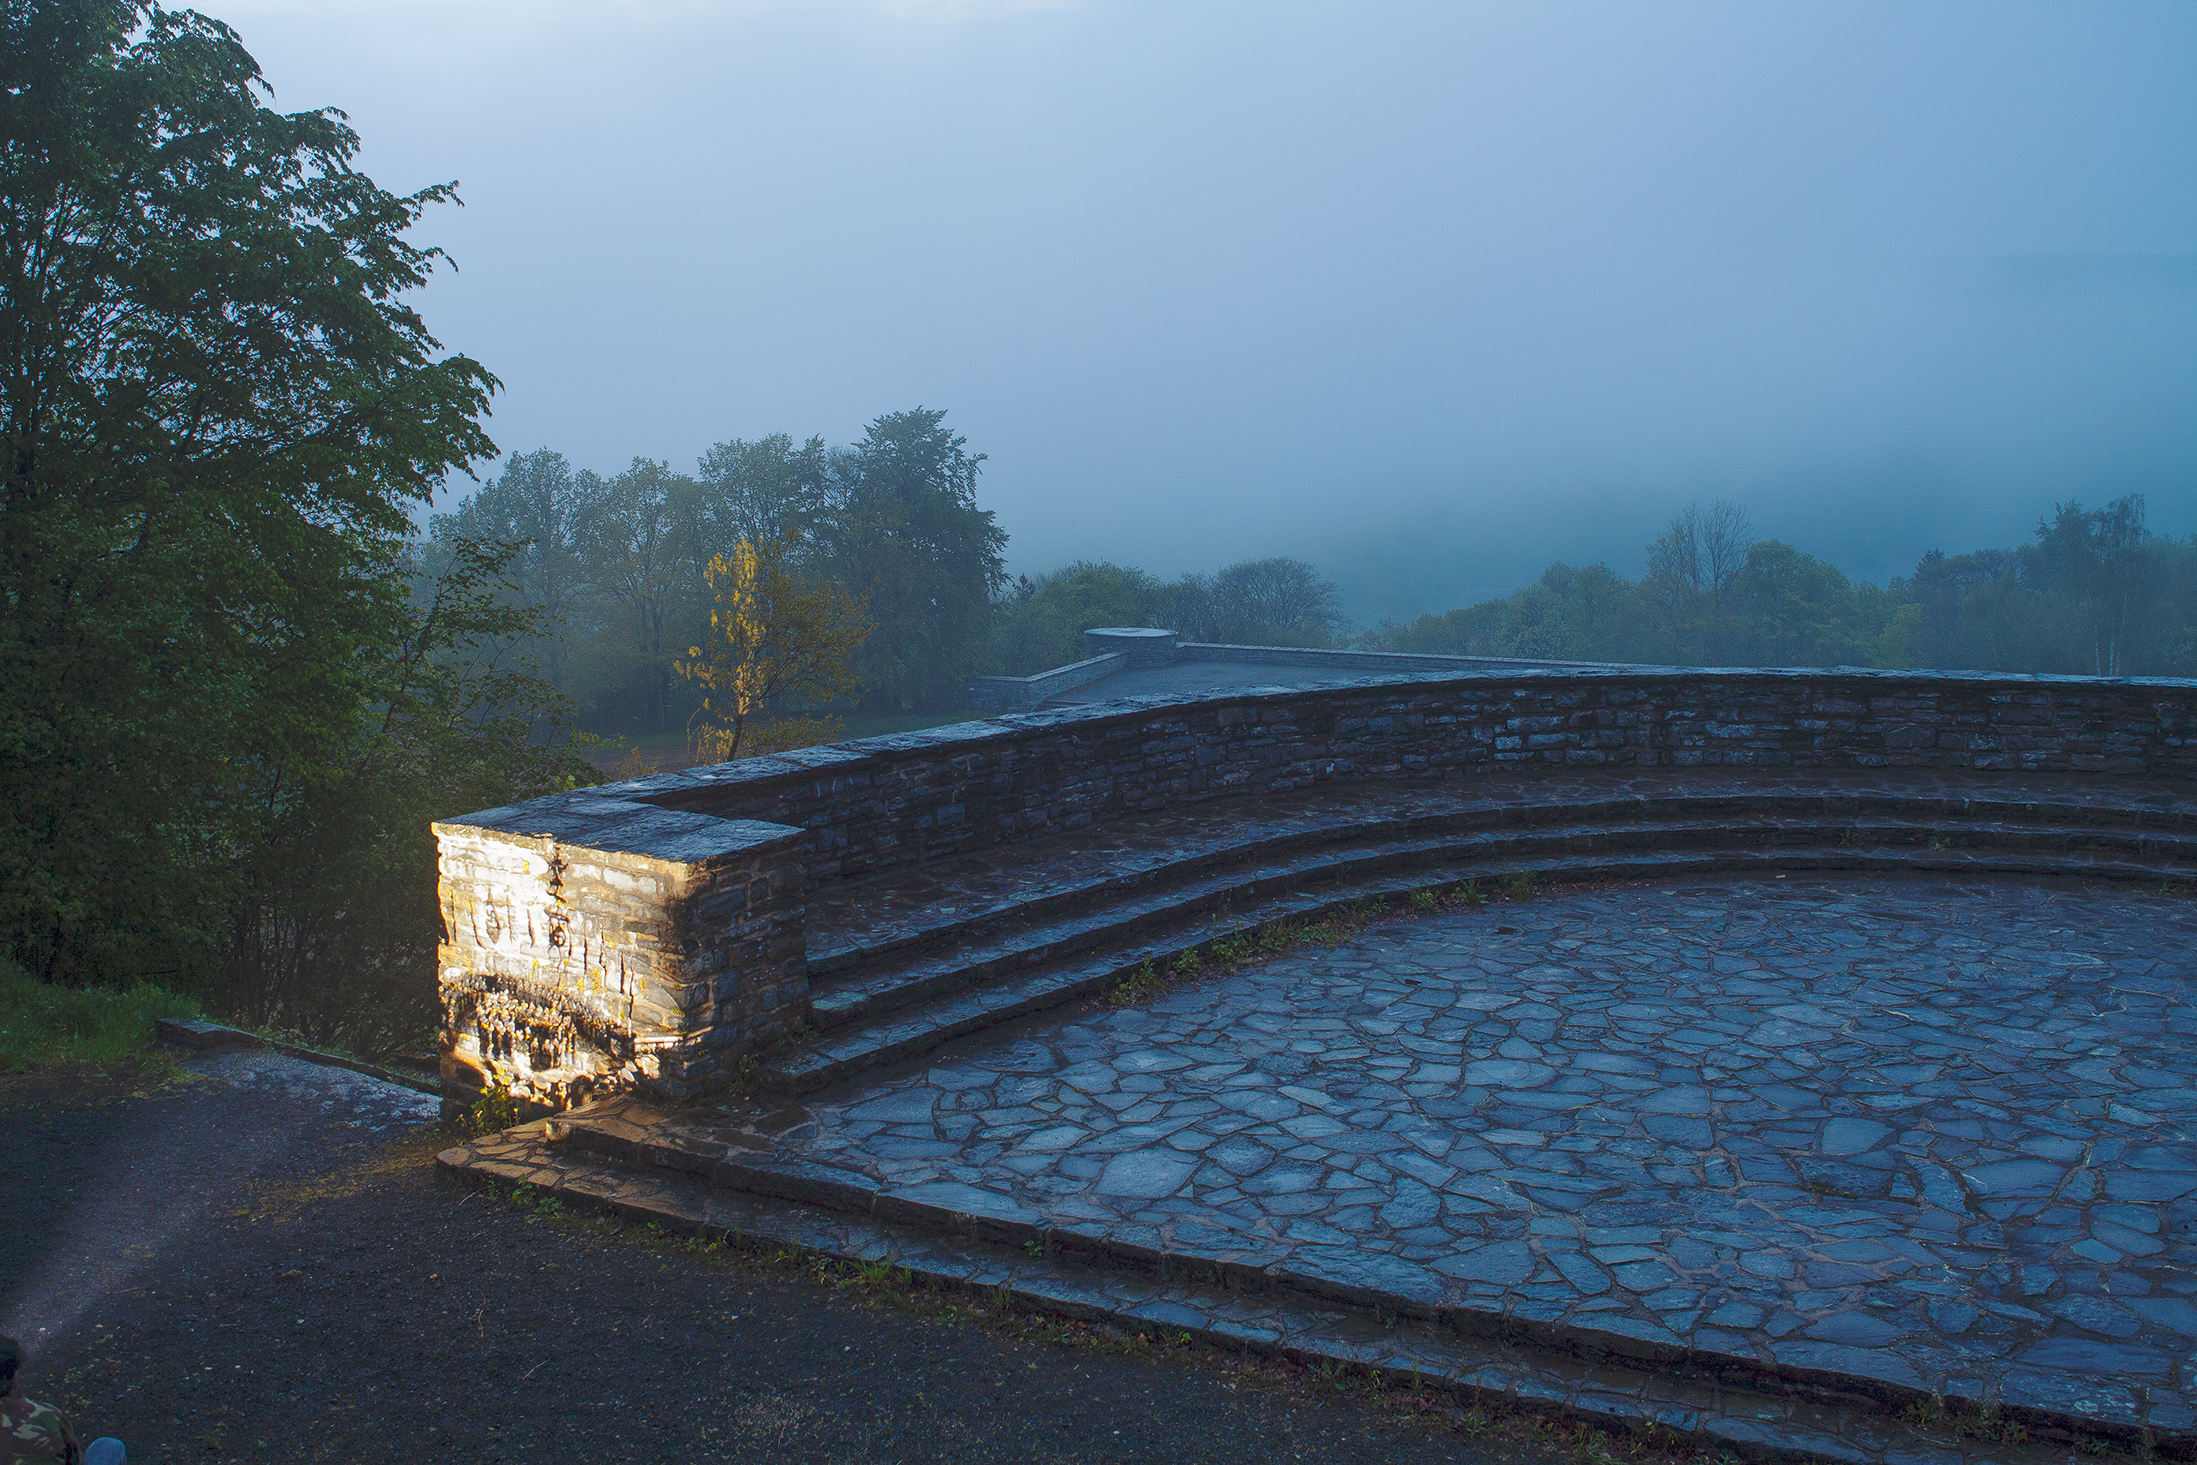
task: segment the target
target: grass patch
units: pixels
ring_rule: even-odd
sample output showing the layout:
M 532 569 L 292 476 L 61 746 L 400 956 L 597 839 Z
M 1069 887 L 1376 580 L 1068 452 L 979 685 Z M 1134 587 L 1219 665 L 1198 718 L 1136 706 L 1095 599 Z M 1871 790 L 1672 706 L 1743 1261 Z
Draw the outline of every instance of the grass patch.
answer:
M 162 1017 L 201 1018 L 204 1012 L 195 1000 L 147 983 L 126 991 L 59 986 L 37 980 L 12 963 L 0 962 L 0 1072 L 22 1072 L 35 1067 L 69 1066 L 109 1071 L 172 1067 L 173 1061 L 153 1048 L 156 1020 Z

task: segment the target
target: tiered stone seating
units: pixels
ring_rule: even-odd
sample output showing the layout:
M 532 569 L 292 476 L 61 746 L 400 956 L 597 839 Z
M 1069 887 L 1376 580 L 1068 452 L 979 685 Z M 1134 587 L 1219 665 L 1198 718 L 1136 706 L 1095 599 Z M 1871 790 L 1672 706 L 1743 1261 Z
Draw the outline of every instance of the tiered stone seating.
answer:
M 808 902 L 808 968 L 817 1041 L 778 1053 L 764 1067 L 766 1084 L 804 1094 L 1000 1023 L 1105 991 L 1147 961 L 1162 965 L 1214 941 L 1360 902 L 1528 872 L 1543 881 L 1680 875 L 1715 870 L 1933 870 L 2159 882 L 2197 879 L 2197 790 L 2156 781 L 2087 776 L 1913 771 L 1699 769 L 1558 773 L 1262 795 L 1191 805 L 817 888 Z

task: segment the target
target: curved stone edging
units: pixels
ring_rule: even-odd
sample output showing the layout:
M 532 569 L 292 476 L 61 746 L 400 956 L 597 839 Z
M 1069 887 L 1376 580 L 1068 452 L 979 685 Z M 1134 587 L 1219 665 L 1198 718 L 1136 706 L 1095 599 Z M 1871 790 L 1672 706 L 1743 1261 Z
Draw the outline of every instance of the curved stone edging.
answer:
M 1160 1283 L 1210 1288 L 1237 1295 L 1300 1296 L 1345 1307 L 1369 1317 L 1409 1318 L 1470 1338 L 1565 1354 L 1590 1364 L 1615 1359 L 1664 1373 L 1710 1378 L 1718 1388 L 1800 1396 L 1829 1404 L 1863 1400 L 1880 1413 L 1950 1403 L 2058 1434 L 2109 1438 L 2174 1459 L 2197 1458 L 2197 1432 L 2161 1430 L 2054 1407 L 1949 1389 L 1933 1391 L 1896 1359 L 1887 1357 L 1871 1372 L 1865 1350 L 1836 1350 L 1844 1367 L 1805 1367 L 1667 1344 L 1642 1334 L 1539 1320 L 1314 1273 L 1279 1263 L 1248 1263 L 1222 1252 L 1137 1243 L 1100 1224 L 1060 1224 L 975 1188 L 942 1182 L 893 1190 L 856 1171 L 765 1153 L 740 1155 L 664 1133 L 658 1112 L 613 1101 L 598 1111 L 578 1112 L 529 1131 L 531 1136 L 635 1170 L 685 1173 L 720 1188 L 937 1233 L 962 1242 L 1128 1273 Z M 464 1159 L 444 1158 L 446 1168 L 463 1170 Z

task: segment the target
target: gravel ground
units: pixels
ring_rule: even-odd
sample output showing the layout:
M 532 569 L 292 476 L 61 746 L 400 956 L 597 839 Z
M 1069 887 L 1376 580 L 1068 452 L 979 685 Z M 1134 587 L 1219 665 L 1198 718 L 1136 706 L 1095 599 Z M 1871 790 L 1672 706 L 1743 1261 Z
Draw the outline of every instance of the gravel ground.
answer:
M 1435 1422 L 1325 1393 L 1298 1375 L 1186 1349 L 1156 1357 L 1092 1342 L 1045 1342 L 1044 1326 L 955 1321 L 956 1304 L 832 1286 L 754 1259 L 702 1254 L 596 1221 L 549 1215 L 435 1179 L 429 1100 L 356 1076 L 263 1054 L 211 1059 L 201 1080 L 155 1093 L 49 1075 L 0 1077 L 0 1168 L 19 1204 L 0 1238 L 0 1325 L 32 1348 L 26 1391 L 64 1403 L 84 1436 L 119 1434 L 137 1462 L 267 1459 L 539 1461 L 1431 1461 L 1557 1458 L 1553 1448 L 1501 1434 L 1474 1442 Z

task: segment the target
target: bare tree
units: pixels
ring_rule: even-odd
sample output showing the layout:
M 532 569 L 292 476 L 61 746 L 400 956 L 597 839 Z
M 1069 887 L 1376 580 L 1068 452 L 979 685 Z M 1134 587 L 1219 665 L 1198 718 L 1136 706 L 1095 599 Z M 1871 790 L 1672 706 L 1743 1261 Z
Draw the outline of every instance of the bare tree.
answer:
M 1744 510 L 1726 500 L 1717 499 L 1705 511 L 1698 503 L 1690 504 L 1647 549 L 1650 576 L 1699 595 L 1720 596 L 1741 569 L 1754 538 L 1752 522 Z

